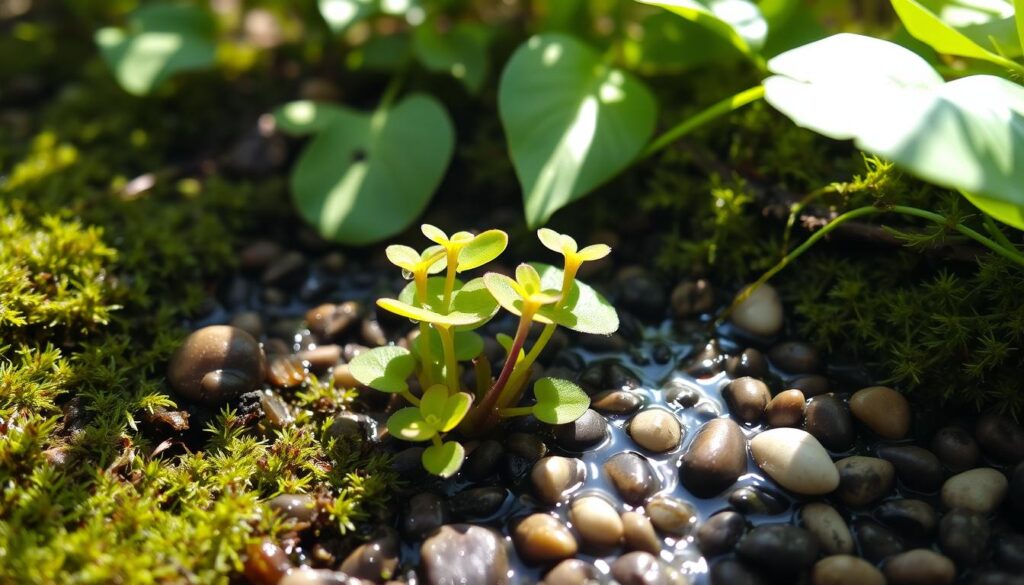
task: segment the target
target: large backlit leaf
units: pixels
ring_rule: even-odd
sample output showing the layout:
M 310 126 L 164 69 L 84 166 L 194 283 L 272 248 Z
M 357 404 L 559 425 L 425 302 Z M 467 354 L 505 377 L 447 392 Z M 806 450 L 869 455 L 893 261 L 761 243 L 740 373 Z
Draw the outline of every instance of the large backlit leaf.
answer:
M 459 471 L 465 457 L 465 451 L 462 445 L 457 442 L 446 442 L 439 445 L 432 445 L 425 449 L 421 457 L 424 468 L 432 474 L 445 478 L 450 477 Z
M 768 30 L 767 24 L 756 4 L 746 0 L 637 0 L 643 3 L 659 6 L 685 19 L 702 26 L 728 42 L 745 55 L 753 55 L 763 46 Z
M 176 4 L 152 4 L 138 9 L 129 18 L 125 29 L 110 27 L 97 30 L 95 40 L 105 61 L 112 70 L 118 82 L 125 91 L 135 95 L 146 95 L 177 72 L 207 68 L 213 65 L 216 57 L 215 34 L 215 23 L 208 12 L 199 7 Z
M 418 59 L 427 68 L 433 71 L 448 73 L 463 83 L 471 93 L 478 93 L 484 83 L 489 65 L 487 50 L 487 32 L 482 26 L 461 23 L 442 34 L 432 22 L 416 27 L 413 38 L 413 48 Z
M 536 403 L 533 407 L 533 414 L 537 419 L 549 424 L 563 424 L 575 421 L 586 412 L 590 404 L 589 396 L 578 386 L 568 380 L 551 378 L 543 378 L 534 383 L 534 392 L 536 399 Z
M 999 53 L 1019 54 L 1012 4 L 1003 0 L 983 0 L 970 4 L 961 1 L 953 2 L 946 0 L 891 0 L 893 6 L 909 33 L 941 53 L 984 60 L 1000 64 L 1006 61 Z
M 317 131 L 302 153 L 291 175 L 290 183 L 293 197 L 300 214 L 326 237 L 347 244 L 366 244 L 386 238 L 406 228 L 422 211 L 442 179 L 454 150 L 454 132 L 452 124 L 443 106 L 432 96 L 413 94 L 390 108 L 367 113 L 336 106 L 326 109 L 319 105 L 304 126 Z M 305 105 L 287 104 L 276 115 L 285 131 L 298 126 L 296 112 L 309 111 Z
M 380 391 L 394 393 L 399 393 L 409 389 L 406 381 L 412 374 L 416 365 L 416 361 L 409 351 L 403 348 L 395 346 L 385 346 L 368 350 L 359 354 L 349 362 L 350 373 L 361 383 Z
M 679 72 L 711 63 L 725 63 L 737 60 L 740 56 L 729 41 L 707 28 L 666 11 L 659 11 L 644 18 L 641 23 L 640 35 L 638 39 L 628 39 L 625 43 L 627 62 L 630 67 L 643 73 Z
M 333 32 L 339 33 L 344 31 L 353 24 L 373 14 L 378 9 L 377 0 L 318 0 L 318 6 L 322 16 Z
M 785 53 L 769 62 L 769 68 L 777 75 L 766 80 L 766 100 L 800 125 L 837 139 L 853 139 L 859 148 L 891 160 L 916 176 L 935 184 L 972 194 L 971 200 L 1000 220 L 1020 228 L 1024 196 L 1024 88 L 1005 79 L 985 75 L 971 76 L 945 83 L 927 63 L 908 50 L 888 42 L 844 33 Z
M 514 167 L 522 189 L 527 222 L 532 228 L 543 224 L 557 210 L 588 193 L 622 171 L 643 148 L 654 129 L 656 105 L 653 97 L 643 84 L 625 72 L 608 66 L 597 52 L 571 37 L 559 34 L 545 34 L 533 37 L 518 48 L 506 65 L 500 81 L 498 104 Z
M 1022 53 L 1024 53 L 1024 0 L 1014 0 L 1015 18 L 1020 48 Z

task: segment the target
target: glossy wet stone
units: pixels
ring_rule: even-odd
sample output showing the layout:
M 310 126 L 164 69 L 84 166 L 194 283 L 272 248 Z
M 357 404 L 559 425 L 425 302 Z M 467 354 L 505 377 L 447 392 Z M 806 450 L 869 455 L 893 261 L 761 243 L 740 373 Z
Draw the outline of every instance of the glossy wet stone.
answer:
M 879 500 L 891 491 L 894 485 L 895 471 L 893 465 L 887 461 L 878 458 L 859 456 L 853 456 L 840 460 L 834 464 L 839 473 L 839 486 L 836 492 L 837 497 L 845 504 L 855 507 L 865 507 Z
M 749 294 L 745 300 L 735 306 L 730 317 L 731 322 L 741 329 L 758 336 L 770 337 L 778 333 L 783 325 L 783 307 L 777 291 L 771 285 L 763 284 Z M 744 294 L 748 289 L 743 289 L 737 296 Z
M 826 503 L 812 502 L 803 506 L 800 513 L 800 524 L 811 533 L 823 551 L 828 554 L 853 554 L 855 547 L 854 541 L 848 525 L 836 509 Z
M 814 566 L 811 573 L 811 585 L 886 585 L 886 580 L 882 573 L 869 562 L 854 556 L 844 554 L 825 557 L 817 562 Z
M 697 527 L 697 511 L 690 503 L 670 495 L 657 495 L 649 500 L 645 505 L 645 510 L 652 523 L 659 532 L 677 537 L 688 535 Z
M 710 575 L 710 581 L 712 585 L 767 585 L 768 580 L 760 575 L 761 570 L 749 566 L 735 559 L 727 558 L 716 563 L 711 566 Z
M 479 518 L 491 516 L 498 511 L 508 496 L 508 491 L 502 487 L 481 487 L 466 490 L 452 497 L 449 503 L 449 507 L 453 515 L 462 519 Z
M 895 534 L 878 523 L 868 519 L 859 519 L 853 523 L 852 530 L 860 550 L 861 556 L 875 564 L 887 558 L 903 552 L 905 548 L 904 542 Z
M 466 524 L 445 525 L 424 541 L 420 550 L 421 562 L 426 582 L 432 585 L 449 585 L 455 583 L 478 583 L 482 585 L 507 585 L 508 555 L 504 539 L 494 531 L 484 527 Z
M 744 517 L 736 512 L 727 510 L 713 515 L 701 525 L 697 532 L 696 539 L 697 544 L 703 554 L 707 557 L 713 557 L 728 553 L 732 550 L 743 535 L 746 529 Z
M 611 566 L 611 574 L 620 585 L 688 585 L 689 581 L 684 576 L 649 553 L 639 551 L 627 553 L 614 561 Z
M 827 449 L 840 452 L 848 450 L 852 446 L 855 436 L 852 418 L 846 405 L 839 399 L 830 395 L 813 397 L 806 403 L 804 429 L 818 440 Z
M 612 456 L 604 463 L 603 468 L 617 491 L 626 503 L 636 506 L 660 489 L 659 482 L 652 467 L 645 457 L 637 453 L 629 452 L 624 452 Z
M 624 545 L 627 550 L 645 551 L 654 554 L 659 554 L 661 550 L 661 542 L 649 518 L 641 513 L 630 511 L 621 515 L 624 532 Z
M 850 397 L 849 406 L 852 414 L 880 437 L 888 439 L 901 439 L 909 432 L 911 415 L 910 406 L 905 397 L 895 390 L 882 386 L 874 386 L 857 391 Z
M 925 501 L 914 499 L 896 499 L 883 502 L 876 509 L 874 515 L 879 521 L 901 536 L 913 541 L 921 541 L 934 536 L 938 523 L 938 515 L 934 508 Z
M 757 526 L 745 535 L 737 546 L 737 553 L 743 560 L 774 573 L 792 574 L 797 573 L 813 564 L 818 554 L 818 544 L 812 535 L 804 529 L 786 524 L 764 524 Z
M 680 379 L 676 378 L 671 380 L 665 386 L 666 402 L 671 403 L 675 403 L 684 408 L 690 408 L 696 405 L 701 399 L 701 392 L 690 383 Z
M 465 462 L 462 468 L 462 472 L 466 478 L 475 481 L 481 480 L 493 474 L 497 471 L 498 465 L 501 458 L 504 453 L 504 448 L 500 442 L 496 440 L 490 439 L 481 442 L 467 457 Z
M 940 488 L 944 479 L 944 472 L 939 458 L 925 448 L 909 445 L 900 446 L 881 446 L 876 451 L 877 456 L 893 464 L 897 476 L 902 484 L 911 489 L 922 492 L 934 492 Z
M 725 370 L 730 378 L 738 378 L 746 376 L 757 378 L 762 378 L 768 373 L 768 364 L 763 354 L 755 348 L 746 348 L 741 353 L 727 358 L 725 364 Z
M 745 437 L 737 424 L 729 419 L 717 418 L 702 425 L 691 442 L 681 461 L 680 476 L 683 485 L 697 497 L 708 498 L 721 492 L 736 482 L 739 476 L 746 472 L 747 462 Z
M 946 480 L 941 490 L 941 496 L 944 506 L 949 509 L 962 508 L 984 514 L 988 514 L 1001 504 L 1006 495 L 1008 488 L 1007 478 L 997 470 L 990 468 L 977 468 L 956 475 Z
M 315 504 L 315 498 L 308 494 L 283 494 L 270 499 L 267 503 L 270 508 L 276 512 L 283 518 L 290 519 L 297 522 L 308 523 L 312 521 L 316 513 Z
M 968 430 L 959 426 L 947 426 L 936 432 L 931 441 L 931 449 L 939 459 L 942 464 L 952 473 L 957 473 L 971 469 L 977 464 L 980 456 L 980 449 L 975 440 Z
M 742 486 L 734 490 L 729 494 L 728 501 L 736 510 L 746 515 L 779 515 L 788 509 L 789 503 L 778 493 L 762 488 L 754 486 Z
M 804 374 L 787 379 L 783 385 L 787 388 L 800 390 L 808 398 L 825 395 L 831 392 L 831 386 L 829 380 L 825 376 L 818 374 Z
M 661 453 L 673 450 L 679 446 L 682 435 L 682 429 L 678 419 L 669 411 L 657 408 L 650 408 L 639 413 L 630 420 L 628 427 L 631 438 L 640 446 L 655 453 Z
M 1024 460 L 1024 429 L 1008 417 L 1004 415 L 994 414 L 986 414 L 979 418 L 975 427 L 975 437 L 983 452 L 996 461 L 1003 464 L 1014 464 Z
M 599 412 L 611 414 L 629 414 L 638 410 L 642 405 L 642 399 L 636 394 L 630 391 L 618 390 L 610 390 L 599 393 L 591 398 L 591 407 L 595 410 Z
M 818 372 L 822 365 L 821 356 L 814 347 L 805 343 L 789 341 L 775 345 L 768 352 L 768 358 L 774 366 L 785 372 L 793 374 Z
M 762 381 L 749 377 L 744 377 L 733 380 L 723 389 L 722 394 L 726 401 L 732 414 L 745 422 L 752 423 L 760 420 L 771 398 L 768 388 Z
M 306 313 L 305 318 L 311 333 L 316 336 L 322 341 L 334 341 L 339 339 L 348 329 L 354 323 L 358 320 L 359 304 L 351 301 L 339 304 L 323 304 L 311 309 Z
M 223 404 L 243 393 L 254 389 L 263 381 L 266 367 L 266 359 L 258 342 L 249 333 L 231 326 L 215 325 L 200 329 L 189 335 L 170 360 L 167 372 L 169 383 L 179 395 L 190 400 L 209 405 Z
M 805 397 L 800 390 L 791 389 L 781 392 L 771 399 L 765 411 L 765 417 L 768 424 L 773 427 L 792 427 L 799 426 L 804 417 L 805 407 Z
M 835 466 L 826 451 L 814 437 L 802 430 L 787 428 L 779 428 L 762 432 L 751 440 L 751 453 L 756 464 L 784 488 L 802 495 L 818 495 L 830 493 L 839 485 L 840 478 Z
M 292 569 L 291 563 L 284 551 L 268 539 L 258 543 L 251 543 L 246 547 L 247 557 L 243 571 L 246 578 L 253 583 L 260 584 L 264 583 L 275 584 Z
M 373 538 L 350 553 L 341 564 L 339 569 L 350 576 L 377 582 L 382 582 L 394 576 L 399 560 L 399 551 L 400 545 L 397 533 L 391 529 L 384 529 L 380 535 Z
M 984 560 L 989 551 L 988 545 L 991 534 L 990 528 L 987 520 L 983 515 L 963 509 L 955 509 L 950 511 L 943 516 L 939 526 L 939 546 L 943 553 L 952 559 L 960 568 L 976 566 Z
M 504 444 L 505 450 L 510 453 L 517 455 L 525 459 L 531 463 L 535 462 L 547 454 L 548 449 L 545 443 L 534 434 L 526 433 L 512 433 L 505 439 Z
M 433 493 L 417 493 L 409 499 L 408 510 L 403 520 L 402 531 L 408 537 L 417 539 L 422 538 L 444 525 L 448 520 L 448 514 L 447 507 L 442 499 Z
M 577 559 L 567 559 L 559 563 L 550 571 L 545 575 L 544 579 L 541 583 L 544 585 L 579 585 L 589 583 L 598 583 L 600 580 L 600 573 L 594 565 Z
M 540 512 L 529 516 L 518 523 L 513 531 L 513 539 L 516 549 L 524 559 L 534 562 L 547 562 L 560 560 L 574 556 L 578 548 L 576 541 L 571 532 L 555 517 Z
M 616 509 L 605 499 L 597 496 L 584 496 L 576 499 L 572 502 L 569 512 L 569 518 L 584 544 L 597 550 L 607 550 L 618 546 L 624 536 L 624 529 L 622 521 Z
M 300 567 L 287 574 L 277 582 L 277 585 L 365 585 L 367 581 L 354 577 L 352 577 L 342 572 L 323 569 L 312 569 L 308 567 Z
M 304 382 L 306 373 L 304 365 L 301 360 L 295 356 L 277 356 L 270 358 L 267 370 L 267 380 L 274 386 L 278 388 L 285 389 L 294 388 L 299 386 Z
M 951 585 L 956 577 L 956 570 L 953 562 L 949 559 L 930 550 L 924 549 L 914 549 L 892 557 L 885 564 L 883 570 L 889 585 Z
M 565 495 L 581 485 L 586 476 L 585 467 L 580 459 L 552 456 L 540 460 L 532 467 L 531 478 L 535 493 L 539 500 L 550 505 L 554 505 L 562 501 Z
M 308 364 L 310 370 L 314 372 L 324 372 L 330 368 L 338 364 L 342 356 L 342 347 L 334 344 L 329 344 L 298 352 L 295 354 L 297 358 Z
M 706 279 L 682 280 L 671 292 L 669 301 L 674 315 L 678 317 L 685 317 L 708 312 L 713 309 L 714 301 L 714 289 Z
M 601 415 L 592 409 L 588 409 L 581 417 L 574 422 L 555 426 L 554 433 L 556 443 L 562 448 L 568 451 L 581 452 L 598 445 L 608 437 L 607 421 Z

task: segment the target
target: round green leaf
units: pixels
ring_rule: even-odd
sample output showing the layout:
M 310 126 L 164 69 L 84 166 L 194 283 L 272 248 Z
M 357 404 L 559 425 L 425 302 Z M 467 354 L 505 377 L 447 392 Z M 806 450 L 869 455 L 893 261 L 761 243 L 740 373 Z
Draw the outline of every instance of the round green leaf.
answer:
M 409 351 L 397 346 L 385 346 L 368 350 L 356 356 L 349 363 L 350 373 L 361 383 L 380 391 L 392 393 L 400 393 L 408 389 L 407 380 L 412 374 L 415 369 L 416 361 Z
M 441 181 L 454 150 L 454 130 L 445 108 L 432 96 L 416 94 L 407 97 L 391 108 L 378 110 L 370 114 L 335 106 L 330 121 L 319 130 L 303 151 L 291 175 L 290 183 L 293 197 L 302 216 L 316 227 L 324 236 L 343 243 L 360 245 L 380 240 L 402 231 L 420 214 Z
M 597 52 L 571 37 L 559 34 L 545 34 L 533 37 L 517 49 L 505 67 L 500 81 L 498 104 L 512 159 L 523 193 L 527 221 L 531 228 L 543 224 L 555 211 L 590 192 L 623 170 L 642 149 L 653 132 L 656 112 L 655 100 L 643 84 L 626 72 L 608 67 Z
M 456 360 L 461 361 L 466 361 L 474 359 L 482 353 L 484 348 L 483 337 L 472 331 L 458 331 L 454 332 L 454 341 Z M 440 335 L 435 329 L 429 328 L 426 335 L 430 340 L 431 356 L 439 360 L 443 354 L 443 346 L 441 342 Z M 418 355 L 422 355 L 421 346 L 424 336 L 420 335 L 416 337 L 412 345 L 413 349 Z
M 122 89 L 134 95 L 146 95 L 177 72 L 209 68 L 215 63 L 216 55 L 215 37 L 216 25 L 209 13 L 198 7 L 179 4 L 154 4 L 137 9 L 129 18 L 126 29 L 110 27 L 98 30 L 95 35 L 95 42 Z
M 767 24 L 756 4 L 746 0 L 637 0 L 642 3 L 659 6 L 714 33 L 727 41 L 743 54 L 752 56 L 763 46 L 768 30 Z
M 445 417 L 445 408 L 448 397 L 448 388 L 440 384 L 435 384 L 429 388 L 424 392 L 419 405 L 420 414 L 427 424 L 436 430 L 440 431 Z
M 463 23 L 457 24 L 444 34 L 440 33 L 432 21 L 416 27 L 413 38 L 413 48 L 418 59 L 429 70 L 439 72 L 448 73 L 464 84 L 468 91 L 474 94 L 478 93 L 484 83 L 489 65 L 487 50 L 488 32 L 480 26 Z
M 322 16 L 333 32 L 338 33 L 344 32 L 351 25 L 373 14 L 377 9 L 377 0 L 318 0 L 318 6 Z
M 447 432 L 455 428 L 463 419 L 469 410 L 473 399 L 471 395 L 465 392 L 459 392 L 447 398 L 441 419 L 441 425 L 438 429 L 439 432 Z
M 501 230 L 491 229 L 483 232 L 475 236 L 473 240 L 464 247 L 459 253 L 457 271 L 461 272 L 477 268 L 495 259 L 506 249 L 508 241 L 508 235 Z
M 448 478 L 457 473 L 461 466 L 465 457 L 465 450 L 459 442 L 446 442 L 439 445 L 431 445 L 424 450 L 421 458 L 424 468 L 429 472 L 444 478 Z
M 498 304 L 487 290 L 481 278 L 476 278 L 464 284 L 456 280 L 454 287 L 449 311 L 447 315 L 443 314 L 444 277 L 428 278 L 425 306 L 418 311 L 419 317 L 413 317 L 411 312 L 403 308 L 407 313 L 398 313 L 412 319 L 441 325 L 454 326 L 461 330 L 475 329 L 490 320 L 497 311 Z M 398 301 L 403 305 L 416 306 L 416 294 L 415 283 L 409 283 L 400 293 Z M 402 308 L 397 306 L 393 308 L 386 307 L 393 312 L 399 312 L 394 308 Z
M 988 209 L 1024 206 L 1024 87 L 994 76 L 981 75 L 966 77 L 946 83 L 918 55 L 889 42 L 844 33 L 785 53 L 769 61 L 769 69 L 778 74 L 765 81 L 766 100 L 800 125 L 837 139 L 852 139 L 859 148 L 890 160 L 903 169 L 927 181 L 992 201 Z M 996 212 L 995 217 L 1013 225 L 1015 212 Z
M 566 298 L 561 300 L 559 308 L 549 305 L 541 308 L 538 315 L 567 328 L 583 333 L 608 335 L 618 330 L 619 322 L 616 310 L 605 298 L 592 288 L 576 278 Z M 542 290 L 558 290 L 562 287 L 563 271 L 550 265 L 539 263 L 531 263 L 540 275 Z
M 417 442 L 431 439 L 436 433 L 435 428 L 427 423 L 421 415 L 419 407 L 407 407 L 399 410 L 390 416 L 387 422 L 387 428 L 391 435 L 403 440 Z
M 1001 0 L 991 0 L 973 5 L 960 1 L 954 2 L 947 0 L 891 0 L 894 8 L 909 33 L 941 53 L 984 60 L 998 64 L 1005 64 L 1005 58 L 995 51 L 1017 55 L 1021 54 L 1017 42 L 1012 3 Z
M 517 282 L 507 276 L 496 273 L 486 273 L 483 278 L 488 291 L 502 308 L 517 316 L 521 316 L 524 303 L 524 298 L 527 294 Z M 534 314 L 534 320 L 544 324 L 550 324 L 554 322 L 542 311 Z
M 533 408 L 533 414 L 538 420 L 550 424 L 563 424 L 575 421 L 586 412 L 590 404 L 589 398 L 585 392 L 575 384 L 567 380 L 551 378 L 543 378 L 534 383 L 534 392 L 537 401 Z

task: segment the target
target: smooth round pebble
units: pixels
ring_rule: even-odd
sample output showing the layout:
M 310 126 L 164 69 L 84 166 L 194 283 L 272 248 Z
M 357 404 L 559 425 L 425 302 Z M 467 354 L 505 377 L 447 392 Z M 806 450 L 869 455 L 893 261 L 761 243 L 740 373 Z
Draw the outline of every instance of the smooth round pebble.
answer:
M 409 507 L 403 521 L 402 528 L 404 534 L 413 538 L 422 538 L 445 524 L 448 518 L 447 509 L 442 499 L 434 494 L 426 492 L 413 495 L 409 500 Z
M 383 533 L 354 549 L 344 560 L 339 567 L 341 571 L 350 576 L 371 581 L 378 581 L 386 579 L 394 574 L 399 562 L 400 544 L 397 532 L 393 529 L 387 528 Z
M 798 573 L 813 564 L 818 555 L 818 545 L 814 537 L 807 531 L 801 528 L 787 524 L 763 524 L 757 526 L 743 537 L 737 547 L 737 553 L 740 558 L 774 573 L 791 574 Z
M 562 560 L 574 556 L 578 549 L 577 542 L 568 528 L 555 517 L 541 513 L 536 513 L 527 517 L 516 526 L 513 532 L 513 539 L 516 549 L 524 559 L 534 562 L 545 562 Z
M 825 448 L 839 452 L 848 450 L 854 442 L 855 434 L 852 418 L 846 405 L 839 399 L 831 395 L 812 397 L 806 404 L 804 429 L 818 440 Z
M 766 420 L 771 427 L 794 427 L 799 425 L 804 418 L 805 408 L 805 395 L 799 390 L 791 389 L 781 392 L 771 399 L 766 408 L 765 413 Z
M 849 527 L 840 514 L 831 506 L 825 503 L 813 502 L 803 505 L 800 514 L 800 520 L 803 527 L 814 536 L 819 545 L 824 552 L 834 555 L 848 555 L 854 553 L 855 545 Z
M 913 499 L 895 499 L 883 502 L 875 509 L 874 516 L 883 524 L 902 536 L 912 540 L 922 540 L 933 536 L 938 525 L 938 515 L 931 505 L 921 500 Z
M 975 437 L 982 450 L 990 457 L 1000 463 L 1007 464 L 1014 464 L 1024 460 L 1024 429 L 1007 416 L 999 414 L 990 413 L 982 416 L 977 421 L 975 429 Z
M 991 532 L 987 519 L 978 513 L 963 509 L 954 509 L 944 515 L 939 525 L 939 546 L 943 553 L 953 560 L 960 568 L 977 566 L 984 560 L 989 551 L 989 543 Z
M 750 442 L 751 450 L 755 463 L 784 488 L 802 495 L 822 495 L 832 492 L 839 484 L 839 474 L 827 452 L 816 439 L 805 431 L 789 428 L 778 428 L 765 431 L 754 437 Z
M 624 541 L 626 549 L 631 550 L 648 552 L 654 554 L 659 554 L 661 550 L 661 542 L 655 531 L 650 519 L 638 512 L 630 511 L 621 515 L 624 531 Z
M 852 395 L 849 402 L 850 409 L 854 416 L 880 437 L 888 439 L 901 439 L 909 432 L 911 416 L 910 405 L 904 396 L 895 390 L 884 386 L 874 386 L 859 390 Z
M 838 471 L 840 480 L 836 494 L 841 501 L 850 506 L 857 507 L 863 507 L 869 505 L 885 496 L 893 489 L 895 474 L 894 466 L 889 462 L 879 458 L 860 456 L 851 456 L 836 462 L 835 467 Z
M 883 572 L 890 585 L 951 585 L 956 577 L 956 570 L 954 564 L 951 560 L 928 549 L 915 549 L 898 554 L 889 559 L 884 565 Z
M 613 506 L 605 499 L 595 496 L 586 496 L 575 499 L 572 503 L 569 512 L 569 519 L 585 544 L 598 549 L 609 549 L 618 546 L 624 535 L 624 528 L 620 516 Z
M 1008 486 L 1007 478 L 1000 472 L 991 468 L 978 468 L 963 472 L 947 479 L 941 489 L 941 498 L 943 503 L 948 509 L 961 508 L 985 514 L 992 512 L 1001 504 L 1007 494 Z
M 911 445 L 892 445 L 879 447 L 876 451 L 877 456 L 893 464 L 897 476 L 902 484 L 910 489 L 922 492 L 934 492 L 940 488 L 944 479 L 944 472 L 941 463 L 936 455 L 924 448 Z
M 554 432 L 555 440 L 559 446 L 568 451 L 577 452 L 586 451 L 604 441 L 608 435 L 608 424 L 604 417 L 592 409 L 588 409 L 580 418 L 573 422 L 554 426 Z
M 886 585 L 886 580 L 882 573 L 870 563 L 860 558 L 846 554 L 840 554 L 823 558 L 814 565 L 811 575 L 811 585 Z
M 504 538 L 493 530 L 480 526 L 465 524 L 444 525 L 422 543 L 420 550 L 421 563 L 426 580 L 431 585 L 449 585 L 455 583 L 471 583 L 483 585 L 508 585 L 508 554 Z
M 767 585 L 768 581 L 760 575 L 761 571 L 732 558 L 726 558 L 712 565 L 709 573 L 711 585 Z
M 199 329 L 188 336 L 172 357 L 168 365 L 167 376 L 172 387 L 181 397 L 213 406 L 225 403 L 241 394 L 255 389 L 264 379 L 266 368 L 266 358 L 258 341 L 247 332 L 239 328 L 225 325 L 214 325 Z
M 755 348 L 746 348 L 741 353 L 731 356 L 726 360 L 725 369 L 730 378 L 737 378 L 748 376 L 759 378 L 765 376 L 768 372 L 768 364 L 763 354 Z
M 768 337 L 777 334 L 782 328 L 784 315 L 782 302 L 776 290 L 768 284 L 762 284 L 754 290 L 741 302 L 733 308 L 730 319 L 733 324 L 742 329 L 755 335 Z M 746 293 L 750 286 L 747 286 L 737 294 L 737 298 Z
M 953 425 L 941 428 L 932 438 L 931 449 L 947 469 L 954 474 L 974 468 L 980 457 L 980 449 L 977 443 L 968 430 L 962 427 Z
M 683 536 L 689 534 L 697 525 L 697 511 L 692 505 L 676 497 L 668 495 L 658 495 L 647 502 L 645 509 L 653 524 L 660 532 L 675 536 Z
M 557 564 L 554 568 L 545 575 L 542 585 L 581 585 L 600 582 L 600 573 L 594 565 L 578 559 L 566 559 Z
M 688 585 L 690 580 L 671 567 L 663 563 L 655 556 L 646 552 L 629 552 L 615 560 L 611 566 L 611 574 L 620 585 Z
M 702 553 L 707 557 L 713 557 L 728 553 L 732 550 L 743 535 L 746 528 L 744 517 L 737 512 L 726 510 L 713 515 L 701 525 L 697 532 L 696 541 Z
M 635 452 L 623 452 L 612 456 L 604 463 L 603 468 L 608 475 L 617 491 L 626 503 L 634 506 L 638 505 L 660 489 L 659 481 L 651 465 L 646 458 Z
M 859 548 L 861 556 L 874 563 L 878 563 L 885 559 L 900 553 L 907 549 L 904 542 L 894 533 L 880 524 L 872 520 L 862 518 L 853 522 L 852 531 Z
M 752 377 L 742 377 L 731 381 L 722 391 L 722 395 L 725 399 L 731 413 L 744 422 L 753 423 L 759 421 L 771 399 L 770 391 L 765 383 Z
M 586 471 L 583 463 L 580 459 L 557 456 L 550 456 L 539 460 L 534 465 L 531 472 L 531 480 L 536 494 L 541 501 L 550 505 L 555 505 L 562 501 L 565 495 L 580 486 L 586 477 Z
M 768 359 L 778 368 L 785 372 L 793 374 L 818 372 L 822 364 L 820 355 L 814 347 L 802 342 L 787 341 L 773 346 L 767 353 Z
M 735 483 L 739 476 L 746 472 L 747 466 L 746 440 L 739 426 L 728 418 L 715 418 L 701 426 L 682 457 L 680 472 L 681 483 L 692 493 L 701 498 L 708 498 L 716 495 Z
M 681 441 L 682 431 L 678 418 L 670 412 L 665 410 L 653 408 L 642 411 L 634 416 L 629 423 L 629 433 L 633 440 L 642 447 L 652 452 L 659 453 L 670 451 L 678 447 Z
M 770 516 L 781 514 L 789 508 L 789 502 L 779 493 L 759 486 L 745 485 L 732 490 L 728 498 L 729 503 L 738 511 L 747 515 L 766 515 Z
M 634 392 L 623 390 L 607 390 L 592 397 L 591 402 L 591 408 L 599 412 L 614 414 L 629 414 L 638 410 L 642 405 L 643 401 L 641 397 Z

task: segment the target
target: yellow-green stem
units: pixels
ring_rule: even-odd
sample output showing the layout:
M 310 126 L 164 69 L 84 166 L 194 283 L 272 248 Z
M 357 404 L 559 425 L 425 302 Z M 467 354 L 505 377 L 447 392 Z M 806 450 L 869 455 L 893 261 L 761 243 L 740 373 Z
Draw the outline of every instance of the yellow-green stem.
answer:
M 417 406 L 420 404 L 420 400 L 408 390 L 404 390 L 401 394 L 411 405 Z
M 460 387 L 458 375 L 458 369 L 454 345 L 454 334 L 450 327 L 438 327 L 438 332 L 440 336 L 443 348 L 445 360 L 445 370 L 446 382 L 450 395 L 460 391 Z
M 758 85 L 724 99 L 701 111 L 665 132 L 651 143 L 637 159 L 643 160 L 659 152 L 683 136 L 721 116 L 732 112 L 763 97 L 764 93 L 764 86 Z
M 524 416 L 533 413 L 533 406 L 523 406 L 525 407 L 503 408 L 499 408 L 499 416 L 505 418 L 517 416 Z
M 443 307 L 446 314 L 450 309 L 450 303 L 454 287 L 459 253 L 459 249 L 449 249 L 447 255 L 447 267 L 443 300 Z

